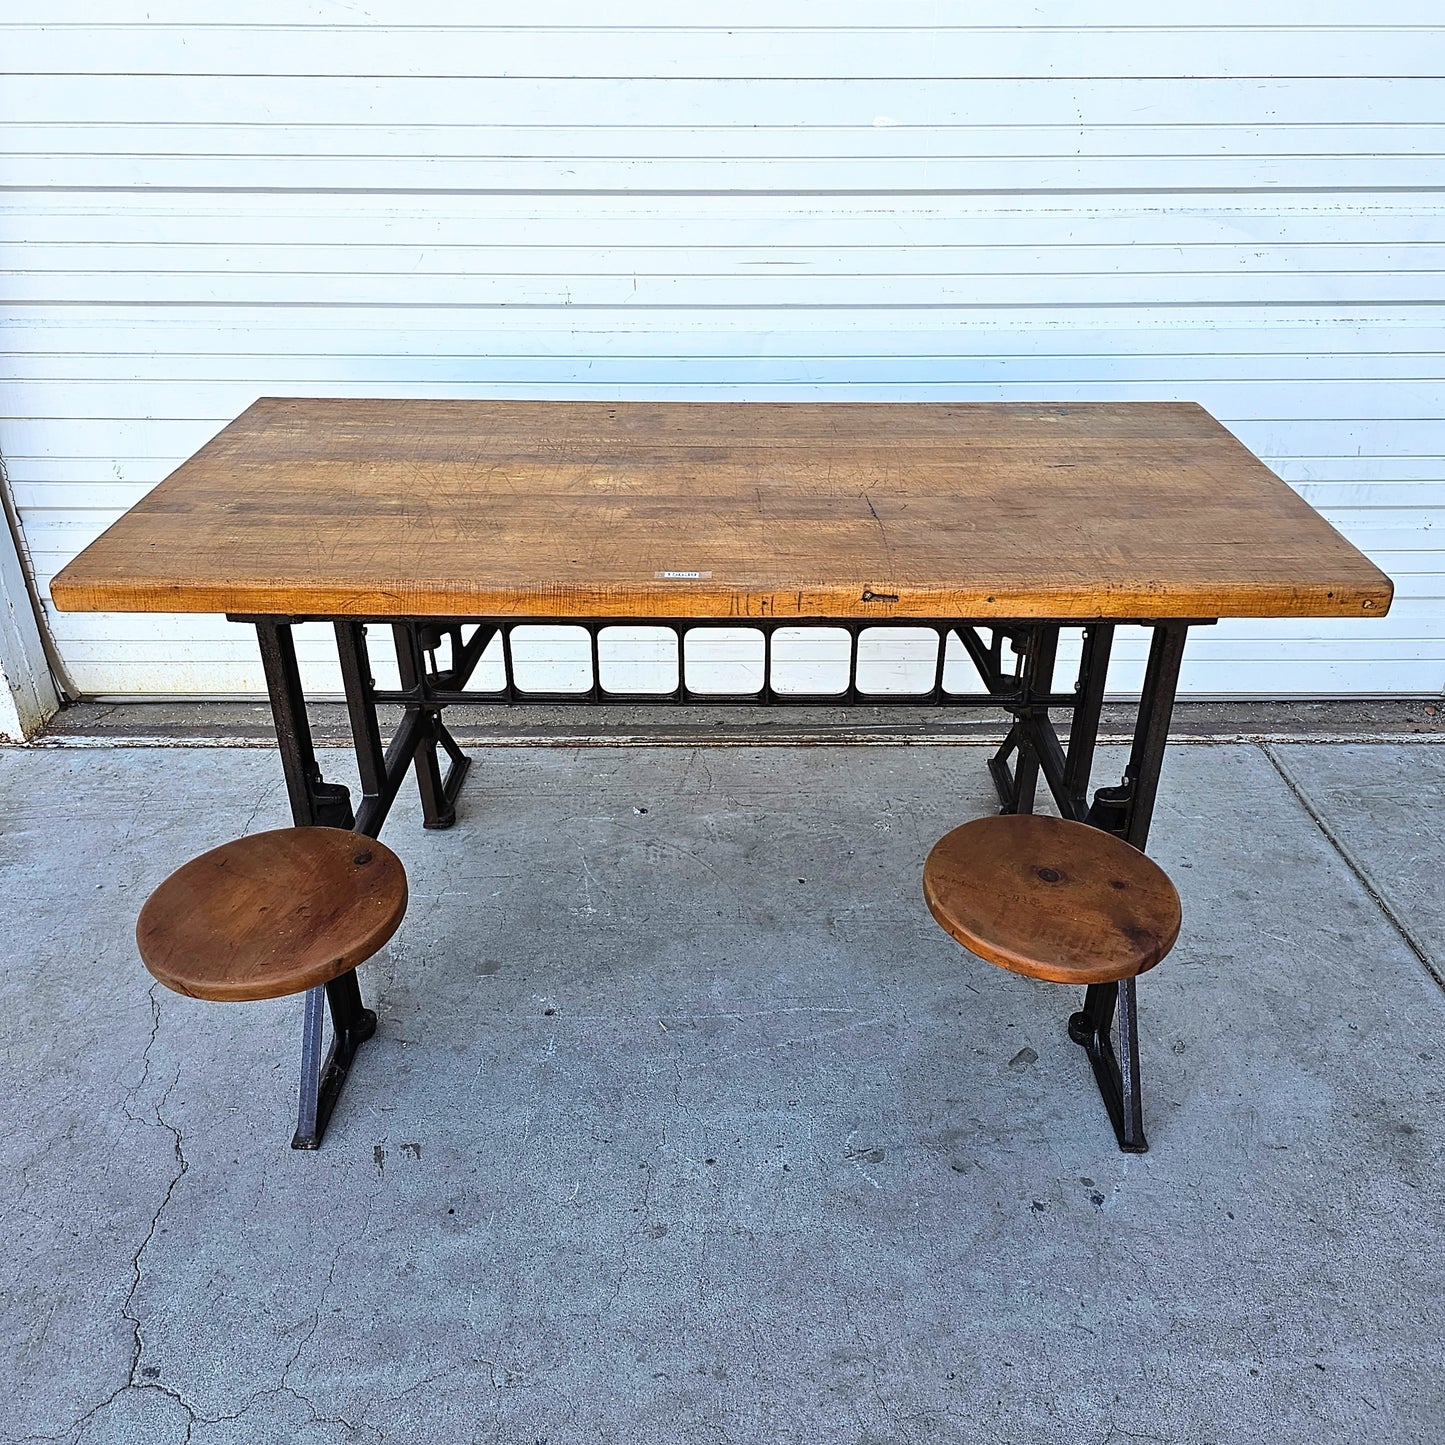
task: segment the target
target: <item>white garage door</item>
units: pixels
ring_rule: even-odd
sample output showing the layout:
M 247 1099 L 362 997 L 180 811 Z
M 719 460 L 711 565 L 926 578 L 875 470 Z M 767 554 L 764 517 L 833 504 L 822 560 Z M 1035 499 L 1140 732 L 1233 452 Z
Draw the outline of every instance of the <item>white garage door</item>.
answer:
M 49 0 L 45 23 L 0 26 L 4 301 L 0 369 L 0 446 L 40 583 L 257 395 L 761 399 L 1198 399 L 1397 579 L 1399 600 L 1383 625 L 1311 622 L 1221 624 L 1194 641 L 1183 686 L 1203 695 L 1438 693 L 1445 687 L 1445 582 L 1437 522 L 1444 512 L 1445 37 L 1436 0 L 1383 0 L 1365 13 L 1347 0 L 1220 0 L 1164 9 L 1141 0 L 840 3 L 533 0 L 527 7 L 387 0 L 360 9 L 313 0 L 239 0 L 203 24 L 183 0 Z M 77 683 L 95 695 L 232 695 L 261 689 L 251 635 L 219 619 L 50 614 L 50 623 Z M 335 686 L 321 635 L 306 642 L 314 686 Z M 1139 655 L 1125 647 L 1117 682 L 1128 685 Z

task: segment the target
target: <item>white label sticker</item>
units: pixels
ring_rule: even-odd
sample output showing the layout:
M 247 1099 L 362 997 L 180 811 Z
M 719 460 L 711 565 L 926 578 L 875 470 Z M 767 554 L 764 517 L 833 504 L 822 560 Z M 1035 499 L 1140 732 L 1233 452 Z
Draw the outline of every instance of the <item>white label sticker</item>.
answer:
M 655 573 L 655 578 L 661 580 L 693 580 L 711 578 L 712 571 L 694 571 L 668 570 Z

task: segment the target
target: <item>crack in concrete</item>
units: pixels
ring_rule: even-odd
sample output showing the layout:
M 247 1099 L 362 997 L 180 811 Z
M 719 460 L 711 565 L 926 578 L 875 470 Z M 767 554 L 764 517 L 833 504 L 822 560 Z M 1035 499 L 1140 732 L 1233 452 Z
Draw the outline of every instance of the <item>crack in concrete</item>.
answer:
M 890 1404 L 884 1395 L 879 1378 L 880 1368 L 861 1329 L 856 1316 L 852 1299 L 845 1293 L 842 1297 L 844 1312 L 867 1367 L 870 1390 L 882 1415 L 910 1445 L 917 1439 L 914 1432 L 905 1421 L 901 1410 Z
M 125 831 L 117 842 L 117 847 L 129 842 L 137 825 L 144 819 L 150 819 L 155 815 L 151 805 L 160 789 L 158 784 L 144 788 L 133 812 L 126 822 Z
M 153 1381 L 135 1382 L 128 1380 L 58 1433 L 51 1435 L 33 1435 L 24 1437 L 20 1445 L 26 1445 L 30 1442 L 77 1442 L 82 1438 L 91 1422 L 119 1398 L 133 1391 L 158 1394 L 177 1403 L 186 1414 L 186 1430 L 183 1445 L 190 1445 L 197 1423 L 226 1423 L 240 1416 L 226 1416 L 210 1419 L 199 1415 L 179 1393 L 170 1388 Z
M 157 982 L 152 984 L 147 995 L 151 1013 L 151 1032 L 143 1051 L 141 1076 L 122 1098 L 122 1110 L 129 1121 L 159 1128 L 170 1136 L 175 1167 L 142 1241 L 131 1256 L 132 1283 L 121 1306 L 121 1315 L 132 1331 L 131 1357 L 126 1380 L 56 1435 L 27 1437 L 33 1440 L 58 1441 L 79 1439 L 92 1421 L 124 1394 L 134 1391 L 157 1394 L 176 1403 L 186 1413 L 185 1443 L 189 1445 L 197 1423 L 214 1424 L 236 1419 L 240 1416 L 203 1417 L 178 1391 L 157 1381 L 137 1378 L 144 1349 L 141 1320 L 133 1308 L 143 1280 L 142 1259 L 157 1234 L 163 1216 L 189 1166 L 180 1129 L 165 1118 L 162 1112 L 180 1078 L 180 1067 L 146 1117 L 131 1110 L 131 1102 L 146 1086 L 152 1074 L 152 1052 L 160 1032 L 161 1014 Z
M 283 1367 L 279 1388 L 283 1390 L 290 1389 L 290 1375 L 301 1354 L 314 1337 L 319 1327 L 320 1316 L 333 1285 L 341 1255 L 345 1247 L 345 1241 L 339 1241 L 333 1256 L 327 1277 L 310 1318 L 310 1326 L 298 1343 Z
M 259 1392 L 248 1401 L 242 1412 L 248 1411 L 260 1400 L 282 1394 L 288 1395 L 305 1405 L 310 1413 L 312 1423 L 339 1424 L 355 1434 L 363 1430 L 372 1432 L 379 1441 L 384 1439 L 384 1432 L 365 1422 L 353 1422 L 340 1415 L 328 1416 L 321 1414 L 313 1400 L 290 1383 L 290 1376 L 301 1355 L 319 1330 L 320 1318 L 335 1282 L 341 1256 L 349 1244 L 366 1238 L 381 1189 L 379 1185 L 365 1197 L 365 1211 L 359 1228 L 351 1238 L 339 1241 L 311 1317 L 309 1327 L 283 1366 L 279 1383 L 275 1388 Z
M 161 1014 L 157 983 L 152 984 L 147 995 L 152 1016 L 150 1036 L 143 1051 L 141 1076 L 122 1101 L 122 1108 L 127 1118 L 136 1123 L 151 1124 L 169 1133 L 176 1166 L 144 1237 L 131 1257 L 132 1282 L 121 1307 L 122 1318 L 130 1325 L 133 1338 L 130 1364 L 126 1381 L 59 1434 L 48 1439 L 79 1438 L 93 1419 L 122 1395 L 132 1390 L 156 1393 L 174 1401 L 185 1411 L 187 1420 L 185 1441 L 189 1444 L 200 1416 L 178 1392 L 156 1381 L 137 1379 L 143 1351 L 142 1321 L 133 1308 L 143 1280 L 142 1258 L 155 1237 L 162 1217 L 169 1206 L 179 1183 L 189 1169 L 179 1128 L 169 1122 L 162 1113 L 180 1077 L 180 1068 L 152 1109 L 149 1121 L 131 1110 L 130 1101 L 146 1087 L 152 1072 L 151 1054 L 159 1034 Z
M 152 1109 L 154 1124 L 170 1134 L 176 1167 L 161 1201 L 152 1217 L 149 1229 L 131 1259 L 133 1281 L 121 1309 L 122 1317 L 133 1327 L 134 1337 L 129 1383 L 135 1386 L 143 1349 L 142 1324 L 133 1307 L 143 1279 L 142 1258 L 158 1231 L 160 1222 L 189 1166 L 185 1156 L 181 1131 L 161 1114 L 181 1076 L 179 1064 L 175 1076 Z M 143 1068 L 141 1078 L 125 1103 L 126 1115 L 134 1120 L 128 1103 L 144 1086 L 151 1073 L 151 1053 L 158 1036 L 161 1020 L 161 1009 L 157 995 L 158 983 L 153 983 L 148 993 L 152 1015 L 151 1035 L 143 1054 Z
M 240 837 L 249 836 L 252 826 L 261 811 L 281 787 L 281 781 L 274 781 L 263 789 L 240 831 Z
M 1138 1441 L 1158 1442 L 1158 1445 L 1168 1445 L 1169 1437 L 1150 1433 L 1131 1431 L 1114 1424 L 1110 1424 L 1107 1434 L 1099 1445 L 1112 1445 L 1112 1442 L 1119 1438 Z
M 12 1215 L 23 1213 L 33 1220 L 44 1218 L 23 1207 L 32 1187 L 31 1173 L 47 1162 L 59 1146 L 74 1146 L 80 1123 L 79 1118 L 72 1118 L 62 1131 L 49 1138 L 39 1152 L 21 1164 L 15 1172 L 20 1184 L 19 1191 L 0 1208 L 0 1228 L 10 1228 L 9 1221 Z
M 1371 880 L 1290 773 L 1269 743 L 1259 743 L 1259 748 L 1294 797 L 1371 900 L 1436 983 L 1445 989 L 1445 968 L 1435 962 L 1426 948 L 1413 934 L 1376 887 Z
M 311 1399 L 303 1393 L 288 1385 L 269 1391 L 257 1397 L 255 1403 L 261 1399 L 280 1394 L 288 1395 L 306 1408 L 310 1417 L 309 1423 L 318 1424 L 341 1425 L 355 1437 L 366 1431 L 378 1442 L 384 1442 L 386 1434 L 377 1427 L 366 1422 L 354 1422 L 340 1415 L 328 1416 L 320 1413 Z
M 186 1429 L 183 1445 L 190 1445 L 197 1425 L 214 1425 L 238 1421 L 269 1391 L 251 1398 L 237 1413 L 214 1416 L 204 1415 L 174 1388 L 153 1380 L 137 1380 L 132 1379 L 118 1387 L 57 1434 L 24 1436 L 25 1442 L 79 1442 L 91 1422 L 119 1398 L 132 1392 L 156 1394 L 177 1404 L 186 1415 Z

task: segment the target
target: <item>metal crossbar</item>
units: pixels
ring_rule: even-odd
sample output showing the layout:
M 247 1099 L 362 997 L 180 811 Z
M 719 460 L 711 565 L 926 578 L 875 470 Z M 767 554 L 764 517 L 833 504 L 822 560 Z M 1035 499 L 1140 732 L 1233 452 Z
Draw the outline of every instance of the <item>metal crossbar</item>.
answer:
M 1007 704 L 1017 675 L 1003 670 L 1002 646 L 1020 635 L 1017 629 L 991 628 L 992 638 L 985 644 L 976 626 L 926 619 L 890 627 L 869 621 L 818 621 L 738 619 L 664 621 L 628 619 L 525 619 L 401 624 L 430 660 L 421 672 L 422 692 L 404 675 L 401 689 L 376 689 L 376 702 L 405 704 L 419 700 L 441 703 L 586 706 L 609 705 L 711 706 L 946 705 L 985 707 Z M 582 630 L 588 638 L 590 683 L 584 687 L 560 690 L 527 689 L 518 682 L 513 640 L 516 629 L 542 626 Z M 603 686 L 600 638 L 609 629 L 625 627 L 663 633 L 674 639 L 677 680 L 673 687 L 655 691 L 621 691 Z M 687 638 L 694 633 L 723 630 L 754 632 L 763 643 L 762 679 L 754 690 L 730 691 L 694 688 L 687 683 Z M 860 645 L 863 634 L 893 631 L 932 632 L 936 639 L 930 686 L 915 690 L 868 691 L 859 685 Z M 805 692 L 777 686 L 775 636 L 781 630 L 844 633 L 848 642 L 845 684 L 831 691 Z M 962 642 L 962 657 L 973 661 L 985 686 L 985 693 L 951 691 L 943 685 L 950 635 Z M 468 688 L 467 684 L 498 637 L 502 682 L 496 688 Z M 434 661 L 444 638 L 449 645 L 450 662 L 443 668 Z M 1057 707 L 1070 705 L 1074 697 L 1060 694 L 1052 701 Z

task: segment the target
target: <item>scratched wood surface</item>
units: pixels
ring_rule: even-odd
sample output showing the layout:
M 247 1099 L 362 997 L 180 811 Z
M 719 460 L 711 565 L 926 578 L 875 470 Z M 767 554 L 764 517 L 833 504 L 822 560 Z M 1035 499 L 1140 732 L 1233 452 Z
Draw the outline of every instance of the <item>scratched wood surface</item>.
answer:
M 51 591 L 61 610 L 263 613 L 332 616 L 1111 618 L 1384 615 L 1392 595 L 1391 581 L 1201 408 L 1185 403 L 981 404 L 601 403 L 260 399 L 59 573 Z

